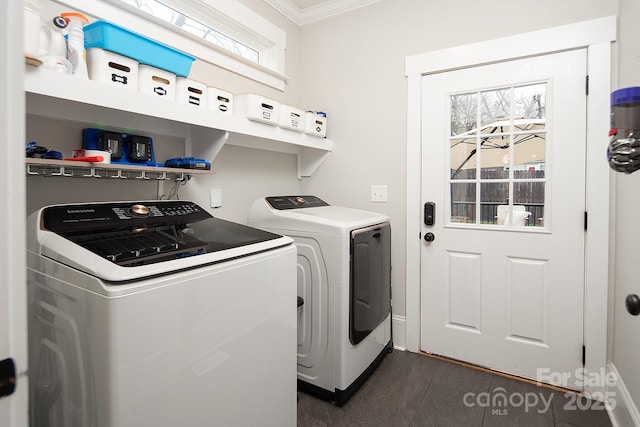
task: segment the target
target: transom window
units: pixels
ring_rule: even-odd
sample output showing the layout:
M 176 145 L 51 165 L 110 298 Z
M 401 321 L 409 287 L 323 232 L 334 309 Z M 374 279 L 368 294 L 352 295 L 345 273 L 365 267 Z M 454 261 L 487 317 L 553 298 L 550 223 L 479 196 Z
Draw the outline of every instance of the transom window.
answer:
M 85 0 L 64 0 L 65 5 L 78 11 L 85 12 L 95 18 L 113 22 L 123 27 L 187 53 L 203 61 L 284 92 L 287 78 L 285 72 L 286 32 L 238 0 L 93 0 L 89 3 Z M 90 13 L 86 10 L 90 6 Z
M 450 222 L 486 225 L 544 227 L 545 194 L 546 102 L 547 82 L 450 95 L 450 131 L 449 144 L 450 174 L 449 178 L 450 192 Z
M 118 0 L 185 31 L 225 49 L 255 63 L 259 63 L 259 54 L 258 50 L 252 48 L 199 21 L 189 16 L 164 2 L 156 0 Z

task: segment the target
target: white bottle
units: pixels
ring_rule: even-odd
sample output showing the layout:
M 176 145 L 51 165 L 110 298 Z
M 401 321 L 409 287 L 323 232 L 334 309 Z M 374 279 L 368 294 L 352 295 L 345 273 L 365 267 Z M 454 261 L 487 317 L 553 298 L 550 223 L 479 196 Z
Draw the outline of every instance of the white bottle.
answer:
M 41 3 L 37 0 L 25 0 L 24 5 L 24 25 L 23 40 L 24 54 L 26 62 L 35 66 L 40 66 L 42 63 L 39 51 L 40 29 L 42 24 L 41 17 Z
M 67 57 L 73 66 L 74 75 L 83 78 L 88 79 L 88 74 L 86 60 L 86 55 L 84 45 L 84 25 L 88 23 L 89 21 L 83 14 L 75 12 L 67 12 L 60 15 L 69 22 L 68 29 L 69 31 L 67 39 L 68 55 Z
M 59 16 L 57 16 L 52 19 L 48 19 L 47 21 L 42 23 L 40 34 L 39 51 L 40 57 L 51 56 L 67 58 L 68 54 L 67 49 L 67 42 L 63 33 L 68 24 L 66 20 Z

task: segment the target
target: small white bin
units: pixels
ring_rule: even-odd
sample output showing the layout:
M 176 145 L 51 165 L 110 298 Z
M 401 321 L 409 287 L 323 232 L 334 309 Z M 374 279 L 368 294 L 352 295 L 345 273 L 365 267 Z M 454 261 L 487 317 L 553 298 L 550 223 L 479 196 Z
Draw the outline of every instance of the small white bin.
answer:
M 232 115 L 233 113 L 234 95 L 230 92 L 225 91 L 214 87 L 207 87 L 207 108 L 210 110 L 227 115 Z
M 305 115 L 306 113 L 302 110 L 285 104 L 281 104 L 280 108 L 279 119 L 279 126 L 283 128 L 301 132 L 304 132 L 305 124 Z
M 86 50 L 88 75 L 90 79 L 132 91 L 138 91 L 139 65 L 136 60 L 123 56 L 98 48 L 91 48 Z
M 175 101 L 176 97 L 176 75 L 167 71 L 146 65 L 141 64 L 139 67 L 138 92 L 151 95 L 161 98 Z
M 191 105 L 201 108 L 206 108 L 207 104 L 207 86 L 203 83 L 182 77 L 177 77 L 176 86 L 176 101 L 180 103 Z
M 326 131 L 327 117 L 318 115 L 316 113 L 310 112 L 305 112 L 305 133 L 316 136 L 321 137 L 326 137 Z
M 271 99 L 254 94 L 241 94 L 235 96 L 234 100 L 235 106 L 234 110 L 237 115 L 243 115 L 251 120 L 260 122 L 276 126 L 278 122 L 280 103 Z

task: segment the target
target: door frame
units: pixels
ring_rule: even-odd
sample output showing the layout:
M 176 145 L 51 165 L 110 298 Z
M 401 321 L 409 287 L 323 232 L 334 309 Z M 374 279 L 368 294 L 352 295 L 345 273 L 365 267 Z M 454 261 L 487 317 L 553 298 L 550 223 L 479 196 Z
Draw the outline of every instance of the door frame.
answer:
M 611 43 L 616 40 L 617 25 L 615 15 L 602 18 L 426 53 L 405 57 L 405 72 L 408 82 L 407 106 L 406 243 L 406 331 L 405 344 L 407 351 L 420 352 L 420 302 L 421 270 L 420 255 L 422 242 L 421 235 L 421 206 L 422 112 L 421 85 L 423 76 L 458 69 L 582 48 L 587 48 L 587 67 L 589 78 L 589 94 L 587 98 L 586 199 L 588 218 L 588 231 L 585 236 L 584 342 L 586 347 L 586 370 L 604 376 L 607 359 L 608 302 L 610 284 L 610 232 L 610 187 L 611 173 L 604 156 L 608 142 L 611 78 Z M 605 392 L 606 384 L 586 384 L 585 393 L 596 396 Z
M 25 116 L 25 106 L 23 85 L 25 64 L 22 37 L 18 36 L 23 34 L 24 5 L 22 1 L 10 1 L 0 4 L 0 10 L 7 20 L 0 33 L 3 40 L 0 54 L 6 59 L 0 66 L 0 130 L 4 144 L 0 166 L 1 184 L 5 205 L 0 215 L 0 226 L 2 230 L 0 270 L 0 359 L 13 358 L 16 368 L 16 381 L 14 394 L 0 398 L 0 425 L 11 427 L 28 425 L 27 330 L 26 259 L 26 212 L 25 192 L 26 182 L 24 166 Z

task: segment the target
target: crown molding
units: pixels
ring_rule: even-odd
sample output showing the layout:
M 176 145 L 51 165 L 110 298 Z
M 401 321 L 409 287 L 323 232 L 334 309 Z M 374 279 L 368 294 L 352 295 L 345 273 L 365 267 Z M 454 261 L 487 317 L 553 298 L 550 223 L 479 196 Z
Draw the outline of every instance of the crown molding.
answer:
M 318 21 L 336 15 L 343 13 L 381 1 L 382 0 L 329 0 L 317 5 L 301 9 L 289 0 L 263 0 L 298 25 L 303 25 Z

